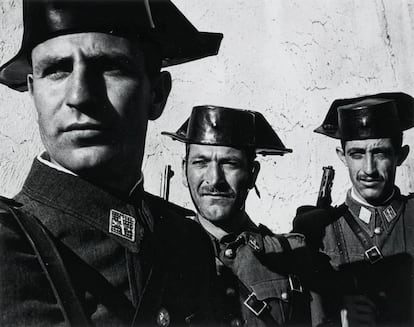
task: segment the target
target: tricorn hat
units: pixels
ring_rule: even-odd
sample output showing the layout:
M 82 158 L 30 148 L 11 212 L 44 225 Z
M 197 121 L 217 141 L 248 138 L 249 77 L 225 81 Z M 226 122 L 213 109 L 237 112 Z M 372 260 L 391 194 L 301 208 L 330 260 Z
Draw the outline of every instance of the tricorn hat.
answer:
M 379 138 L 386 138 L 400 135 L 402 131 L 406 130 L 414 126 L 414 99 L 406 93 L 380 93 L 373 95 L 369 95 L 355 98 L 334 100 L 322 124 L 314 131 L 334 138 L 345 140 L 357 140 Z
M 293 150 L 286 148 L 276 133 L 261 113 L 253 111 L 229 108 L 209 105 L 194 107 L 190 116 L 179 129 L 175 133 L 167 132 L 160 133 L 169 136 L 173 139 L 181 142 L 195 144 L 212 145 L 227 146 L 239 148 L 253 148 L 257 154 L 266 155 L 283 155 Z
M 169 66 L 186 62 L 217 54 L 223 34 L 217 33 L 199 32 L 174 5 L 170 0 L 23 0 L 23 37 L 20 49 L 13 58 L 0 67 L 0 82 L 16 90 L 23 91 L 27 90 L 26 82 L 27 74 L 31 72 L 31 67 L 28 60 L 34 47 L 46 40 L 60 35 L 83 32 L 102 32 L 152 41 L 159 47 L 163 67 Z

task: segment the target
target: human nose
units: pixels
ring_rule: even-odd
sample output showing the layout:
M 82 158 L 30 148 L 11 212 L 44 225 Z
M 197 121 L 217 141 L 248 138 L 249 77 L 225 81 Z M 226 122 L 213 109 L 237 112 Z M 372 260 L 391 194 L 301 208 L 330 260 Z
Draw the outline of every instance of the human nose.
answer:
M 222 168 L 216 163 L 211 163 L 208 168 L 206 174 L 206 181 L 211 185 L 216 185 L 220 184 L 223 180 L 223 175 Z
M 372 155 L 368 155 L 365 157 L 364 166 L 364 172 L 366 175 L 370 175 L 374 174 L 376 170 L 376 166 L 375 161 Z
M 84 105 L 93 101 L 95 92 L 94 91 L 94 83 L 88 71 L 85 66 L 79 64 L 77 68 L 76 66 L 73 71 L 70 79 L 68 88 L 67 93 L 67 104 L 71 107 L 73 107 L 77 109 L 81 109 Z

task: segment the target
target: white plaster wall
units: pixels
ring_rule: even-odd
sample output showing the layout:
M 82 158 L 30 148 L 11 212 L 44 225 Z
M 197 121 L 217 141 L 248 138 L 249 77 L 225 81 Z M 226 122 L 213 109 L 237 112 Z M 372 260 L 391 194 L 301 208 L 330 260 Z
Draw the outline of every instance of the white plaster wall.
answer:
M 336 141 L 312 132 L 322 121 L 333 99 L 389 91 L 403 91 L 414 95 L 414 67 L 412 62 L 414 46 L 414 0 L 208 0 L 174 0 L 176 4 L 200 30 L 221 32 L 225 35 L 219 55 L 168 69 L 173 75 L 173 90 L 163 116 L 158 121 L 150 123 L 144 167 L 146 190 L 159 194 L 161 176 L 165 164 L 170 163 L 176 173 L 171 184 L 171 201 L 192 208 L 191 200 L 181 181 L 181 160 L 185 146 L 159 135 L 162 130 L 175 131 L 187 117 L 193 105 L 212 104 L 262 111 L 288 147 L 293 148 L 294 152 L 283 157 L 260 157 L 262 168 L 257 184 L 261 194 L 261 200 L 252 192 L 248 198 L 247 211 L 255 221 L 266 224 L 275 231 L 289 231 L 297 205 L 315 203 L 323 165 L 333 165 L 336 170 L 333 194 L 335 204 L 341 202 L 349 185 L 346 172 L 335 153 Z M 28 96 L 0 85 L 0 193 L 9 196 L 15 194 L 23 182 L 34 156 L 42 150 L 36 127 L 34 110 Z M 16 0 L 1 0 L 0 5 L 0 62 L 4 62 L 17 51 L 21 36 L 21 2 Z M 404 193 L 414 191 L 414 150 L 398 172 L 397 183 Z M 414 130 L 406 133 L 405 141 L 414 147 Z

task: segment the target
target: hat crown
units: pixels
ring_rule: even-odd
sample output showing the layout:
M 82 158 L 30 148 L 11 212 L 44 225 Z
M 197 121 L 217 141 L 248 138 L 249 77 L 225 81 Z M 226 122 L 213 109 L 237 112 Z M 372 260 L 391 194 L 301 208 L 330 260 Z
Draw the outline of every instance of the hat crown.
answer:
M 345 140 L 357 140 L 379 138 L 387 138 L 399 135 L 404 131 L 414 126 L 414 99 L 406 93 L 382 93 L 355 98 L 334 100 L 322 124 L 314 131 L 334 138 Z
M 339 107 L 338 108 L 338 119 L 339 131 L 343 140 L 351 140 L 377 138 L 392 137 L 401 133 L 401 128 L 395 101 L 390 99 L 365 99 L 355 103 Z
M 252 147 L 255 142 L 254 133 L 255 125 L 254 121 L 255 117 L 251 112 L 228 108 L 213 106 L 198 106 L 193 108 L 187 129 L 187 138 L 193 141 L 190 143 L 196 143 L 218 145 L 223 145 L 239 147 Z
M 163 67 L 169 66 L 186 62 L 217 54 L 222 37 L 220 33 L 199 32 L 174 5 L 170 0 L 23 0 L 23 19 L 24 23 L 23 38 L 19 52 L 10 60 L 0 67 L 0 82 L 14 89 L 21 91 L 27 90 L 26 81 L 26 75 L 32 71 L 27 59 L 35 46 L 49 39 L 60 35 L 83 32 L 102 32 L 137 39 L 144 39 L 157 45 L 161 58 Z

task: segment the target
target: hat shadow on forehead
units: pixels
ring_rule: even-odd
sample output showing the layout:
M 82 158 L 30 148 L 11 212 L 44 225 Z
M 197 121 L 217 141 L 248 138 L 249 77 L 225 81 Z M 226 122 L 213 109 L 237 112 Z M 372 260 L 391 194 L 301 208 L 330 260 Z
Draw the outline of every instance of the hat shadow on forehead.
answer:
M 414 126 L 414 100 L 410 95 L 403 93 L 380 93 L 376 94 L 347 99 L 338 99 L 333 102 L 323 122 L 323 123 L 313 131 L 333 138 L 345 140 L 379 138 L 393 137 L 399 135 L 404 131 Z
M 174 140 L 189 144 L 195 144 L 225 146 L 240 148 L 249 148 L 254 149 L 257 154 L 268 155 L 283 155 L 293 150 L 286 148 L 276 133 L 261 113 L 253 111 L 222 107 L 209 105 L 194 107 L 190 116 L 175 133 L 169 132 L 162 132 L 161 134 L 169 136 Z
M 163 67 L 179 64 L 217 54 L 222 38 L 222 33 L 199 32 L 170 0 L 23 0 L 23 37 L 20 49 L 14 57 L 0 67 L 0 82 L 18 91 L 27 91 L 26 80 L 27 74 L 31 73 L 31 67 L 28 60 L 31 50 L 37 45 L 48 39 L 61 35 L 84 32 L 101 32 L 154 43 L 159 51 Z

